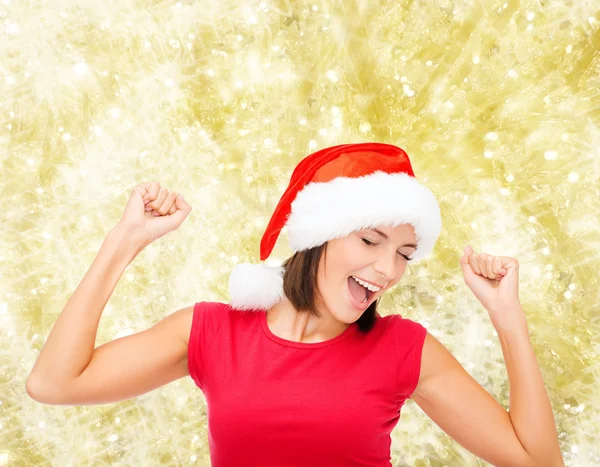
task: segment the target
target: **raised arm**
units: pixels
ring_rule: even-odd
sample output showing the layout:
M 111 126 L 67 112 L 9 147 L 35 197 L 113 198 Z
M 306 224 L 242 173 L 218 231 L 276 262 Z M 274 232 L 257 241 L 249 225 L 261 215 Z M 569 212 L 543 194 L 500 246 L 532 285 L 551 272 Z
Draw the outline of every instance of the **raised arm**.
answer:
M 133 353 L 146 350 L 147 356 L 139 356 L 141 365 L 154 370 L 162 370 L 165 374 L 154 382 L 160 382 L 184 375 L 182 360 L 187 356 L 183 343 L 187 338 L 184 327 L 191 323 L 190 309 L 173 314 L 147 331 L 119 339 L 94 349 L 97 331 L 101 315 L 121 275 L 132 260 L 151 242 L 179 226 L 191 210 L 190 206 L 155 182 L 138 185 L 133 191 L 121 220 L 108 234 L 90 268 L 60 314 L 47 339 L 26 383 L 27 393 L 36 400 L 46 403 L 71 403 L 76 400 L 94 404 L 98 400 L 114 400 L 152 387 L 155 383 L 139 380 L 145 376 L 138 372 L 132 387 L 122 393 L 114 392 L 97 393 L 91 399 L 81 393 L 76 395 L 73 388 L 86 386 L 89 394 L 93 382 L 104 377 L 115 377 L 105 384 L 115 384 L 117 372 L 133 371 Z M 159 342 L 163 338 L 171 338 L 168 343 Z M 150 209 L 157 213 L 157 217 L 153 217 Z M 175 364 L 179 365 L 179 370 L 173 369 Z M 145 212 L 145 205 L 150 206 L 149 210 Z M 111 364 L 115 366 L 112 370 L 108 369 Z

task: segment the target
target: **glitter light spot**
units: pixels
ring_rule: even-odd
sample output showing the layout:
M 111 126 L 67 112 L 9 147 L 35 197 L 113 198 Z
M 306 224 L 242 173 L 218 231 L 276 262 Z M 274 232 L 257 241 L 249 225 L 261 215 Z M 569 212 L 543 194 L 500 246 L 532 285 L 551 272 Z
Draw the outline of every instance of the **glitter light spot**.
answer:
M 364 134 L 369 132 L 370 130 L 371 132 L 371 125 L 367 122 L 362 122 L 359 127 L 359 131 Z
M 88 65 L 84 62 L 78 62 L 74 67 L 74 71 L 76 75 L 82 76 L 86 75 L 88 73 L 89 69 Z
M 14 23 L 11 23 L 9 19 L 6 23 L 4 30 L 5 33 L 10 36 L 16 36 L 20 35 L 21 31 L 21 29 L 19 25 Z

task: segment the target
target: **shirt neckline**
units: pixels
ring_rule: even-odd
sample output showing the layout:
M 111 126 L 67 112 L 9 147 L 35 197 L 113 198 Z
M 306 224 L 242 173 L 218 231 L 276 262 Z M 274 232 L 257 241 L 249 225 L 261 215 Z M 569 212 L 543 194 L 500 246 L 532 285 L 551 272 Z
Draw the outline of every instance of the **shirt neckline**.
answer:
M 325 341 L 312 343 L 292 341 L 279 337 L 272 332 L 268 326 L 267 321 L 267 312 L 263 311 L 260 319 L 263 331 L 268 338 L 281 345 L 289 347 L 307 349 L 315 349 L 331 345 L 339 342 L 347 336 L 354 332 L 358 328 L 355 322 L 351 324 L 339 335 L 331 339 Z

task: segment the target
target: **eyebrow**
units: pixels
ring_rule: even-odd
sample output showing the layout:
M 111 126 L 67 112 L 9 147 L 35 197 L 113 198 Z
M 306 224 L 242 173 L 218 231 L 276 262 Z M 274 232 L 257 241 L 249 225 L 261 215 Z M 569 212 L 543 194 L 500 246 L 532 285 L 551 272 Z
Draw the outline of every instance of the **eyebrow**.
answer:
M 371 229 L 369 230 L 371 230 L 383 237 L 384 239 L 389 240 L 389 237 L 383 232 L 375 228 Z M 415 244 L 410 243 L 408 244 L 401 245 L 404 246 L 411 247 L 417 249 L 417 245 Z

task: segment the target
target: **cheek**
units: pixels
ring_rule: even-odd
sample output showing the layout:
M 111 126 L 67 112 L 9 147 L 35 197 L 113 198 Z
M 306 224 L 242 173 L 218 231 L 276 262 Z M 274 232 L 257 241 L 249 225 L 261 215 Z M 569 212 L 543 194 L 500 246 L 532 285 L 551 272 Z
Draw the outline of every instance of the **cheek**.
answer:
M 402 278 L 406 272 L 407 266 L 406 262 L 402 259 L 402 263 L 397 269 L 396 277 L 395 279 L 392 286 L 395 286 Z
M 327 274 L 323 271 L 320 272 L 317 283 L 318 283 L 319 291 L 324 300 L 330 305 L 332 300 L 335 302 L 339 300 L 340 293 L 346 293 L 348 271 L 341 268 L 334 270 L 332 264 L 328 264 L 327 269 Z

